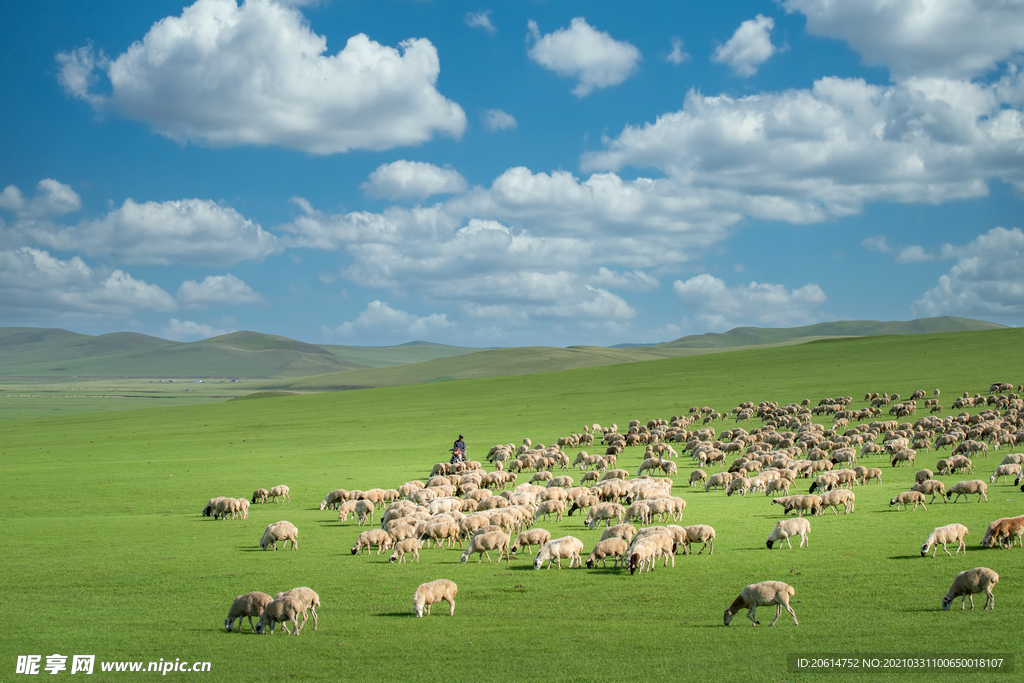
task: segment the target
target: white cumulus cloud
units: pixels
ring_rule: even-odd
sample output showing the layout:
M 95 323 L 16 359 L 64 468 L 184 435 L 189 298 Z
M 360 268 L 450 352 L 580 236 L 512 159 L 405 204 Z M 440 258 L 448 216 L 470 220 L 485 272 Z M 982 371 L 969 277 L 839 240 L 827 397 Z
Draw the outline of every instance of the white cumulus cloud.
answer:
M 264 302 L 263 296 L 254 291 L 242 280 L 228 273 L 224 275 L 208 276 L 201 282 L 189 280 L 183 282 L 177 294 L 177 300 L 188 307 L 204 307 L 210 304 L 225 304 L 230 305 L 259 304 Z
M 47 323 L 54 319 L 89 319 L 93 320 L 122 318 L 138 311 L 168 311 L 176 308 L 176 301 L 159 286 L 151 285 L 120 270 L 96 272 L 77 256 L 64 261 L 51 255 L 46 251 L 27 247 L 15 249 L 0 251 L 0 313 L 8 320 Z
M 111 61 L 86 47 L 58 54 L 59 80 L 67 92 L 101 110 L 112 109 L 127 117 L 147 122 L 156 132 L 177 141 L 199 141 L 213 146 L 272 145 L 318 154 L 333 154 L 355 149 L 382 150 L 429 141 L 438 133 L 460 137 L 467 124 L 462 107 L 441 95 L 435 87 L 441 67 L 436 49 L 427 38 L 407 39 L 397 49 L 377 43 L 362 33 L 351 37 L 341 51 L 328 55 L 326 38 L 314 33 L 299 10 L 290 4 L 268 0 L 247 0 L 238 6 L 234 0 L 198 0 L 178 15 L 156 21 L 144 37 Z M 111 86 L 109 96 L 96 91 L 94 69 L 103 69 Z
M 528 54 L 534 62 L 562 76 L 579 79 L 572 93 L 581 98 L 587 96 L 596 88 L 604 88 L 620 84 L 632 74 L 642 57 L 639 50 L 628 41 L 616 41 L 606 32 L 599 31 L 589 25 L 583 17 L 575 17 L 568 28 L 559 29 L 552 33 L 542 35 L 536 22 L 530 20 L 528 27 L 535 42 Z
M 390 307 L 386 302 L 375 300 L 368 304 L 355 320 L 343 322 L 333 332 L 341 337 L 351 337 L 357 334 L 374 335 L 399 339 L 416 338 L 454 327 L 447 319 L 447 315 L 434 313 L 426 316 L 420 316 Z
M 482 116 L 485 128 L 492 132 L 509 129 L 515 129 L 519 125 L 514 117 L 500 109 L 490 109 L 483 112 Z
M 943 245 L 942 254 L 943 258 L 956 258 L 956 264 L 940 277 L 936 286 L 926 292 L 913 306 L 914 314 L 930 316 L 953 315 L 986 319 L 1001 318 L 1019 326 L 1024 320 L 1024 232 L 1017 228 L 996 227 L 965 245 Z
M 886 66 L 899 80 L 911 75 L 968 78 L 980 75 L 994 68 L 1001 62 L 1018 58 L 1024 49 L 1024 3 L 1020 0 L 812 0 L 781 0 L 786 11 L 803 13 L 807 18 L 807 29 L 810 33 L 844 40 L 862 55 L 868 64 Z
M 496 28 L 490 19 L 492 12 L 488 10 L 481 12 L 468 12 L 465 16 L 465 21 L 468 26 L 483 29 L 492 35 L 496 33 Z
M 109 256 L 128 263 L 161 264 L 184 263 L 224 265 L 246 260 L 258 261 L 283 249 L 276 237 L 230 207 L 224 207 L 210 200 L 192 199 L 139 203 L 127 198 L 122 206 L 97 219 L 84 221 L 75 226 L 60 227 L 47 224 L 23 223 L 14 225 L 14 230 L 48 247 L 64 251 L 79 251 L 91 256 Z
M 81 209 L 81 198 L 71 187 L 53 179 L 43 179 L 38 182 L 35 197 L 27 199 L 18 187 L 11 185 L 6 186 L 0 194 L 0 209 L 15 213 L 18 218 L 25 219 L 35 219 L 53 216 L 60 216 Z
M 672 51 L 666 55 L 666 61 L 673 64 L 678 65 L 690 60 L 690 55 L 683 50 L 683 42 L 681 38 L 677 37 L 671 38 Z
M 759 66 L 770 58 L 778 50 L 770 41 L 770 33 L 774 26 L 774 19 L 758 14 L 755 19 L 744 21 L 727 42 L 716 49 L 711 61 L 729 65 L 737 75 L 745 77 L 753 76 L 757 71 Z
M 442 168 L 429 163 L 404 160 L 399 160 L 378 167 L 361 186 L 366 193 L 372 196 L 397 200 L 408 199 L 416 199 L 421 200 L 436 194 L 451 194 L 464 192 L 468 186 L 465 178 L 451 167 Z
M 723 330 L 738 326 L 759 326 L 780 327 L 811 323 L 815 318 L 814 310 L 828 299 L 819 286 L 813 283 L 791 290 L 782 285 L 752 282 L 745 286 L 730 287 L 722 280 L 708 274 L 701 274 L 684 281 L 674 281 L 673 289 L 679 301 L 693 314 L 695 319 L 709 329 Z

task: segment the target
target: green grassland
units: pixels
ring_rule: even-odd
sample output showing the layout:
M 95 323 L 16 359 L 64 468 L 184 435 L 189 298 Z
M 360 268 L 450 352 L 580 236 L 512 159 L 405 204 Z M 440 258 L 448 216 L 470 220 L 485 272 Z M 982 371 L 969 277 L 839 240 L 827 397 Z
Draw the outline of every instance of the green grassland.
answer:
M 699 404 L 726 411 L 744 400 L 788 402 L 851 394 L 860 408 L 865 391 L 942 390 L 944 406 L 959 392 L 985 392 L 992 381 L 1020 382 L 1024 331 L 1008 330 L 845 339 L 512 377 L 475 379 L 322 394 L 0 422 L 0 452 L 6 476 L 2 519 L 13 533 L 0 558 L 10 625 L 2 648 L 3 680 L 11 680 L 18 654 L 95 654 L 98 660 L 186 659 L 213 663 L 203 680 L 556 681 L 686 680 L 825 681 L 833 675 L 786 672 L 786 653 L 1015 654 L 1024 599 L 1024 550 L 983 550 L 977 545 L 991 519 L 1022 514 L 1024 495 L 1007 482 L 990 485 L 988 502 L 936 503 L 914 513 L 889 510 L 888 498 L 909 488 L 916 468 L 893 468 L 876 457 L 862 463 L 884 468 L 884 484 L 858 487 L 856 513 L 811 518 L 810 548 L 766 550 L 763 542 L 780 515 L 762 493 L 738 498 L 686 487 L 693 462 L 681 457 L 674 493 L 688 500 L 682 524 L 710 523 L 719 532 L 714 555 L 677 556 L 675 566 L 635 576 L 613 568 L 534 571 L 525 555 L 508 564 L 459 564 L 459 550 L 423 550 L 420 564 L 389 565 L 383 556 L 350 555 L 359 527 L 317 507 L 332 488 L 392 487 L 426 475 L 461 431 L 479 460 L 491 445 L 530 439 L 547 444 L 588 424 L 671 417 Z M 316 633 L 310 623 L 299 637 L 224 633 L 222 623 L 233 597 L 249 591 L 276 592 L 303 585 L 317 589 L 323 603 Z M 760 611 L 763 626 L 753 630 L 741 615 L 726 629 L 721 615 L 744 585 L 771 578 L 793 584 L 799 628 L 785 614 L 772 629 L 770 607 Z M 1000 573 L 995 611 L 940 611 L 939 604 L 957 571 L 987 565 Z M 198 515 L 206 500 L 218 495 L 249 496 L 254 488 L 289 484 L 292 502 L 252 506 L 248 520 L 213 521 Z M 410 599 L 418 583 L 448 577 L 460 585 L 454 619 L 440 606 L 430 618 L 414 619 Z M 920 558 L 919 547 L 932 528 L 956 521 L 970 527 L 968 556 Z M 257 543 L 265 525 L 283 518 L 299 527 L 299 551 L 261 552 Z M 870 673 L 845 675 L 842 680 L 1013 680 L 1012 675 Z M 540 524 L 556 537 L 571 533 L 582 540 L 588 553 L 600 535 L 574 517 Z M 975 477 L 987 479 L 1006 449 L 976 460 Z M 618 465 L 635 472 L 644 449 L 629 448 Z M 933 466 L 939 455 L 921 452 L 916 467 Z

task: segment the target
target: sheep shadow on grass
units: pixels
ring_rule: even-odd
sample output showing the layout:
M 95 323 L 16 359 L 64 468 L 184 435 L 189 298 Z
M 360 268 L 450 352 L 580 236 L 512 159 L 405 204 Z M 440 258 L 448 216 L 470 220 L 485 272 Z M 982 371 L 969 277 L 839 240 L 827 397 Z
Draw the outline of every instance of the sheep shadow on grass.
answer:
M 886 558 L 892 560 L 920 560 L 923 556 L 919 553 L 915 555 L 903 555 L 891 556 Z

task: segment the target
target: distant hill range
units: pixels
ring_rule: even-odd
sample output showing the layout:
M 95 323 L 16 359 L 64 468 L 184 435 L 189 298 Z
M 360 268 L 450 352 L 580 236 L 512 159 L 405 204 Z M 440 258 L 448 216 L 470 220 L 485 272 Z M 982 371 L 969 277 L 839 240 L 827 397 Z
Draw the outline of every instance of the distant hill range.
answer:
M 602 347 L 576 346 L 566 348 L 530 347 L 483 349 L 450 346 L 419 341 L 392 347 L 364 347 L 311 344 L 279 336 L 243 331 L 195 342 L 176 342 L 130 332 L 93 336 L 56 329 L 24 328 L 0 328 L 0 375 L 27 377 L 95 377 L 200 378 L 213 377 L 267 379 L 261 387 L 269 390 L 320 391 L 423 383 L 455 379 L 518 375 L 758 347 L 786 345 L 839 337 L 918 334 L 1001 329 L 1003 325 L 956 317 L 938 317 L 901 322 L 843 321 L 781 329 L 742 327 L 719 334 L 694 335 L 661 344 Z

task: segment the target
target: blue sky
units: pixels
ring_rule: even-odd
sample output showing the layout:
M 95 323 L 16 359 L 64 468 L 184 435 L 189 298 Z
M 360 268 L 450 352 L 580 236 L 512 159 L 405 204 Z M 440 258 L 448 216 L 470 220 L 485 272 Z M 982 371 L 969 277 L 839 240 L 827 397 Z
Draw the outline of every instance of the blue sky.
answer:
M 783 327 L 840 319 L 898 319 L 953 314 L 1019 326 L 1024 320 L 1024 235 L 1019 217 L 1024 186 L 1024 0 L 846 0 L 794 0 L 715 3 L 348 1 L 200 0 L 185 8 L 178 2 L 6 3 L 0 7 L 1 71 L 6 96 L 0 114 L 0 325 L 60 327 L 93 334 L 123 330 L 188 341 L 244 328 L 322 343 L 381 345 L 420 339 L 469 346 L 554 345 L 655 342 L 743 325 Z

